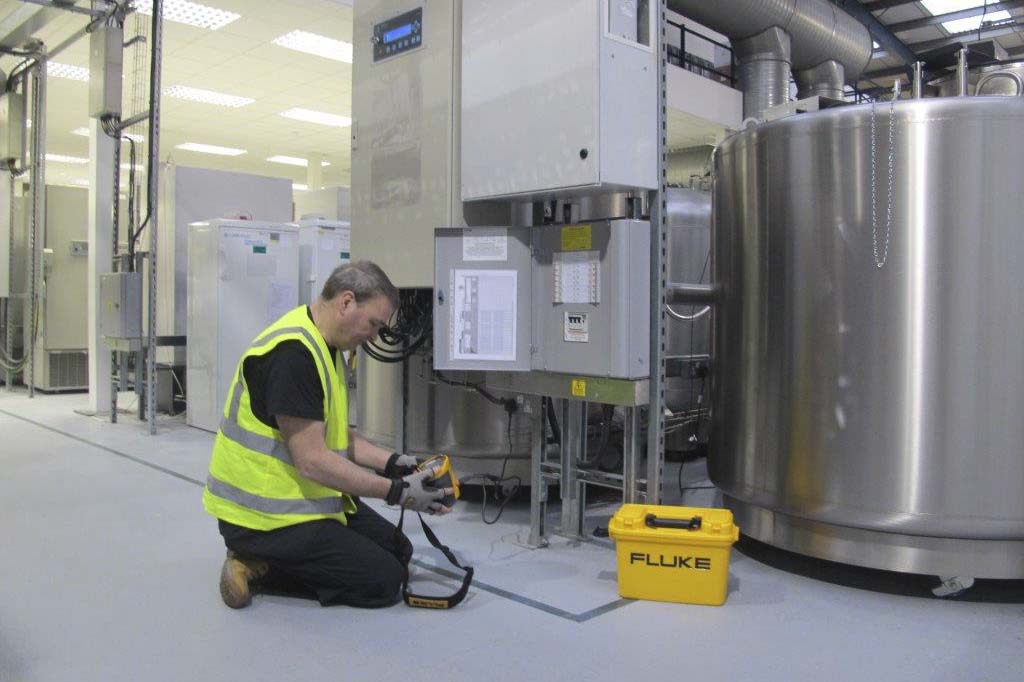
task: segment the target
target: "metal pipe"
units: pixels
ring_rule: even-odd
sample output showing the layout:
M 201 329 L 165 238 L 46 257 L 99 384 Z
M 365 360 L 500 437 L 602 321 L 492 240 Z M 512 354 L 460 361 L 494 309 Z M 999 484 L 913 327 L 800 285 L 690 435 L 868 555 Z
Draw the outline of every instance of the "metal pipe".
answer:
M 712 305 L 716 303 L 719 295 L 717 286 L 709 284 L 695 284 L 671 282 L 667 284 L 666 303 L 673 305 L 683 304 L 696 305 Z
M 743 117 L 748 118 L 760 118 L 766 109 L 783 104 L 788 101 L 791 66 L 791 40 L 789 34 L 777 27 L 770 27 L 756 35 L 734 42 L 734 49 L 739 61 L 739 81 L 743 96 Z
M 24 324 L 28 326 L 29 332 L 26 344 L 27 362 L 24 380 L 28 387 L 29 398 L 34 398 L 34 374 L 39 311 L 39 284 L 41 263 L 40 228 L 45 232 L 45 122 L 47 59 L 45 55 L 39 57 L 33 70 L 31 79 L 32 99 L 32 116 L 36 124 L 32 129 L 31 208 L 29 239 L 29 249 L 31 260 L 30 272 L 28 316 Z
M 156 435 L 156 351 L 157 259 L 158 201 L 160 100 L 160 86 L 162 51 L 162 0 L 153 0 L 153 8 L 151 30 L 151 57 L 150 72 L 152 97 L 149 122 L 149 140 L 150 148 L 148 173 L 149 191 L 148 208 L 150 215 L 149 238 L 148 337 L 146 371 L 146 406 L 150 435 Z
M 122 121 L 118 124 L 117 129 L 120 131 L 126 130 L 137 124 L 147 120 L 149 117 L 149 111 L 141 112 L 130 118 Z
M 842 100 L 844 96 L 845 70 L 842 64 L 834 60 L 829 60 L 813 68 L 795 72 L 794 76 L 798 87 L 798 100 L 816 96 L 837 100 Z
M 913 99 L 921 99 L 923 95 L 923 85 L 924 63 L 923 61 L 916 61 L 912 66 L 912 95 Z
M 672 309 L 670 305 L 666 305 L 666 309 L 670 316 L 680 321 L 691 322 L 695 321 L 708 314 L 711 310 L 711 306 L 706 306 L 696 313 L 689 315 L 678 313 Z
M 957 52 L 957 63 L 956 72 L 958 96 L 965 97 L 969 95 L 969 80 L 968 57 L 970 51 L 968 47 L 964 47 Z
M 800 71 L 813 68 L 826 61 L 833 60 L 843 65 L 846 79 L 853 81 L 858 78 L 871 59 L 872 43 L 870 34 L 863 24 L 845 11 L 826 0 L 704 0 L 669 0 L 670 9 L 701 23 L 711 29 L 723 33 L 734 41 L 754 36 L 768 28 L 775 26 L 790 34 L 792 41 L 792 65 L 795 70 Z

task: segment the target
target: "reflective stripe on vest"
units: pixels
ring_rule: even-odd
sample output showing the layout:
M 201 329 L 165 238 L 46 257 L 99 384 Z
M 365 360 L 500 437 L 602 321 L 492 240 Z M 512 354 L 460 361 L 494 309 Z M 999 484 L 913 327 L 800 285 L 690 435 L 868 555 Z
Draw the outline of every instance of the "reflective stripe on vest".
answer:
M 305 498 L 289 499 L 281 499 L 269 498 L 252 494 L 208 475 L 206 485 L 210 492 L 219 497 L 230 501 L 250 509 L 265 513 L 286 515 L 290 514 L 301 515 L 337 514 L 345 511 L 345 497 L 341 496 L 310 499 Z

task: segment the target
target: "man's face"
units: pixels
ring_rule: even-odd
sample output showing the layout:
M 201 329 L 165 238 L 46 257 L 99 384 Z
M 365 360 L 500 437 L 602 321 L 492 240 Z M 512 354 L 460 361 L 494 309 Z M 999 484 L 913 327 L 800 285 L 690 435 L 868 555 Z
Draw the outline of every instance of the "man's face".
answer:
M 333 329 L 333 345 L 342 350 L 353 351 L 365 342 L 376 338 L 380 331 L 387 323 L 393 313 L 393 308 L 386 297 L 379 295 L 365 301 L 361 304 L 356 302 L 354 295 L 346 290 L 333 300 L 333 307 L 336 314 Z

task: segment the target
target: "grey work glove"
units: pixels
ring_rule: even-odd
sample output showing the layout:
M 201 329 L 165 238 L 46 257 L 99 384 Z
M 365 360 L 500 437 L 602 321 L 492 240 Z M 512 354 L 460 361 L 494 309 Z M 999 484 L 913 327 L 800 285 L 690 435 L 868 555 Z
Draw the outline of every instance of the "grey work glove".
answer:
M 384 476 L 388 478 L 400 478 L 411 474 L 415 472 L 419 462 L 414 456 L 396 453 L 391 455 L 386 464 L 384 471 Z
M 435 487 L 429 482 L 438 476 L 436 468 L 429 468 L 422 471 L 418 471 L 399 479 L 394 479 L 390 490 L 386 498 L 387 504 L 394 504 L 413 511 L 433 514 L 448 510 L 441 501 L 451 492 L 447 489 Z

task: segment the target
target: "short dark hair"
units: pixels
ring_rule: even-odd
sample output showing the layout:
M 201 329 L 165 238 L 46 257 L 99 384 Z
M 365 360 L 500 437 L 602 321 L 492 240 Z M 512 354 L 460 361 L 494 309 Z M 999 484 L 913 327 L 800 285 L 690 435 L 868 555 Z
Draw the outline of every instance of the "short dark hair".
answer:
M 379 266 L 370 261 L 362 260 L 339 266 L 333 271 L 326 281 L 320 296 L 325 301 L 331 300 L 345 291 L 351 291 L 357 303 L 363 303 L 379 295 L 385 296 L 391 304 L 393 308 L 397 309 L 399 302 L 398 290 Z

